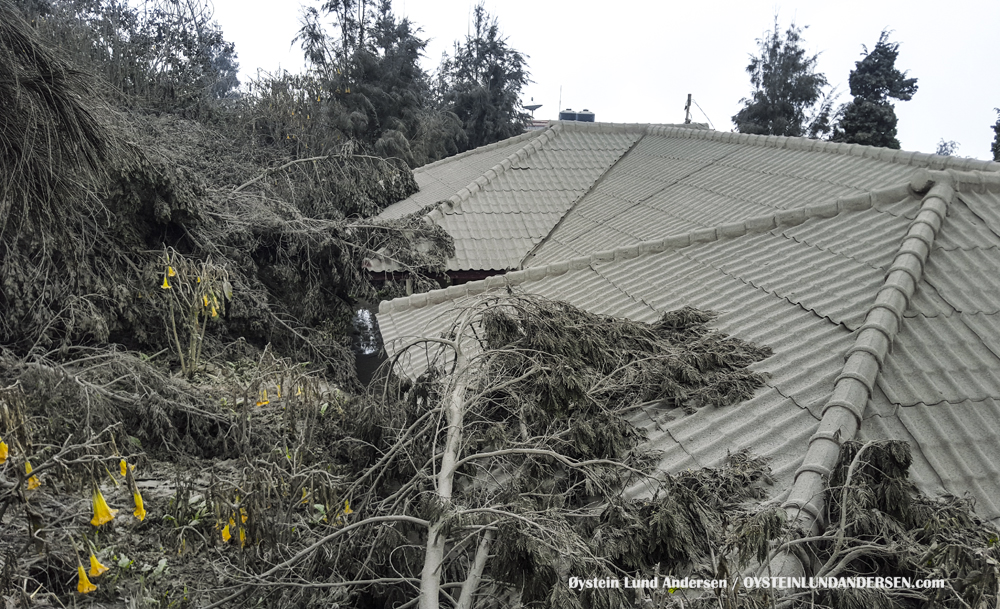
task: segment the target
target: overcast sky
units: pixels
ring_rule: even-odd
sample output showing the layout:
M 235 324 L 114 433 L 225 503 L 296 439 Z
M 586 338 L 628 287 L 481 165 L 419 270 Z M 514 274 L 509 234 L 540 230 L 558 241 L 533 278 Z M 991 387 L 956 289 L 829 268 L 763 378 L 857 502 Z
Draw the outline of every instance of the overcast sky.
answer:
M 818 69 L 842 92 L 840 102 L 850 101 L 848 78 L 865 45 L 872 49 L 884 27 L 893 30 L 891 40 L 901 43 L 897 66 L 918 79 L 919 90 L 912 101 L 896 103 L 899 139 L 903 149 L 933 152 L 941 138 L 960 143 L 957 155 L 991 159 L 990 148 L 1000 100 L 1000 79 L 996 43 L 1000 30 L 1000 4 L 995 0 L 953 0 L 949 2 L 868 0 L 685 2 L 623 0 L 599 3 L 540 0 L 487 0 L 486 8 L 497 17 L 510 46 L 526 54 L 533 83 L 524 91 L 523 104 L 543 104 L 534 117 L 541 119 L 556 118 L 561 98 L 562 108 L 589 109 L 603 122 L 682 123 L 686 94 L 691 93 L 704 114 L 695 107 L 693 120 L 706 123 L 706 115 L 717 130 L 729 131 L 740 100 L 751 92 L 745 69 L 756 42 L 771 25 L 776 12 L 783 29 L 791 20 L 804 27 L 805 48 L 819 55 Z M 282 68 L 298 72 L 302 67 L 301 50 L 290 46 L 299 26 L 300 6 L 319 6 L 318 0 L 214 0 L 216 17 L 227 39 L 235 42 L 243 75 Z M 451 51 L 454 40 L 465 37 L 473 3 L 468 0 L 394 0 L 395 14 L 409 17 L 429 40 L 424 66 L 429 72 L 437 68 L 443 51 Z

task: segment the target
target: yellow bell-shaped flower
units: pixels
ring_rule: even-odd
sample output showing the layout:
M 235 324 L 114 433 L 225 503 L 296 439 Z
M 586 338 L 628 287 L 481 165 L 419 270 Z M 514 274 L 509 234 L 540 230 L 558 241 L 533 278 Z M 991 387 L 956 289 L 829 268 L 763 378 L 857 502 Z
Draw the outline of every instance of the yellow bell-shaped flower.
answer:
M 25 461 L 25 473 L 28 477 L 27 484 L 27 490 L 34 490 L 40 486 L 40 481 L 38 477 L 32 474 L 33 469 L 29 461 Z
M 170 266 L 168 266 L 167 269 L 167 275 L 170 277 L 174 277 L 176 274 L 175 270 Z
M 228 523 L 223 529 L 221 534 L 223 541 L 228 543 L 231 538 L 231 533 L 230 528 L 235 526 L 235 522 L 233 518 L 230 518 Z
M 100 526 L 113 520 L 118 511 L 111 509 L 108 505 L 99 488 L 95 488 L 92 497 L 92 503 L 94 515 L 90 523 L 95 526 Z
M 120 475 L 123 477 L 127 477 L 128 467 L 127 463 L 125 459 L 121 459 L 120 462 Z
M 353 510 L 350 508 L 348 500 L 345 500 L 344 510 L 343 511 L 344 515 L 349 515 L 353 513 Z
M 88 578 L 83 566 L 78 564 L 78 585 L 77 589 L 79 593 L 86 594 L 96 590 L 97 586 L 91 583 Z
M 8 457 L 9 452 L 8 445 L 4 441 L 0 440 L 0 465 L 4 464 Z
M 89 575 L 93 577 L 98 577 L 110 569 L 101 563 L 100 563 L 95 554 L 91 553 L 90 556 L 90 566 Z
M 162 289 L 171 289 L 171 287 L 168 282 L 167 276 L 164 276 L 163 282 L 161 286 Z
M 146 515 L 146 511 L 144 507 L 144 503 L 141 495 L 137 489 L 136 490 L 133 495 L 135 506 L 134 515 L 139 521 L 143 521 Z

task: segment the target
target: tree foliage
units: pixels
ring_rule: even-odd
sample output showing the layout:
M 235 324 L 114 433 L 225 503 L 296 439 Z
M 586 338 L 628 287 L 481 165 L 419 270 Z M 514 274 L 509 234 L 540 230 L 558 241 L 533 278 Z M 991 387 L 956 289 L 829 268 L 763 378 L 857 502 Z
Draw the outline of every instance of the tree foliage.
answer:
M 940 139 L 935 151 L 935 154 L 945 156 L 952 156 L 956 154 L 960 146 L 958 142 L 951 140 L 947 140 Z
M 316 100 L 310 116 L 320 119 L 314 127 L 360 141 L 373 153 L 401 158 L 411 166 L 417 166 L 460 152 L 466 140 L 459 117 L 436 102 L 428 76 L 418 65 L 427 42 L 419 37 L 419 29 L 407 19 L 399 19 L 393 14 L 390 0 L 330 0 L 319 9 L 309 8 L 304 11 L 301 30 L 295 40 L 299 42 L 311 67 L 306 79 L 314 93 L 322 91 L 326 94 L 306 96 Z M 333 17 L 333 34 L 328 33 L 322 22 L 327 17 Z
M 350 498 L 358 527 L 313 559 L 300 553 L 303 565 L 272 580 L 279 587 L 318 559 L 352 587 L 356 605 L 365 599 L 378 605 L 419 599 L 419 607 L 438 607 L 450 594 L 470 599 L 492 597 L 502 606 L 574 607 L 581 600 L 596 607 L 617 607 L 633 600 L 627 591 L 567 593 L 565 582 L 573 573 L 602 578 L 650 572 L 658 563 L 671 574 L 691 569 L 726 540 L 723 515 L 740 516 L 743 502 L 763 496 L 760 486 L 768 480 L 766 464 L 741 453 L 720 469 L 665 477 L 654 473 L 655 453 L 638 449 L 644 434 L 629 420 L 647 410 L 650 416 L 680 416 L 697 408 L 722 408 L 749 397 L 764 379 L 747 367 L 771 351 L 709 330 L 710 314 L 687 308 L 666 314 L 653 325 L 591 314 L 569 305 L 529 296 L 485 297 L 457 311 L 454 325 L 441 336 L 418 339 L 398 352 L 392 363 L 403 372 L 419 361 L 431 363 L 414 381 L 392 382 L 352 405 L 346 431 L 355 441 L 341 495 Z M 629 499 L 624 490 L 634 483 L 648 488 L 651 499 Z M 369 548 L 362 558 L 347 548 Z
M 774 28 L 757 41 L 760 55 L 752 56 L 747 69 L 753 89 L 751 97 L 742 99 L 743 107 L 732 119 L 739 132 L 766 135 L 817 137 L 829 131 L 834 94 L 823 95 L 828 79 L 821 73 L 816 72 L 817 55 L 808 56 L 803 46 L 802 29 L 792 23 L 782 36 L 776 18 Z
M 992 148 L 993 157 L 994 161 L 1000 161 L 1000 109 L 997 109 L 998 116 L 998 120 L 992 127 L 995 135 Z
M 446 107 L 457 115 L 462 122 L 467 139 L 466 148 L 474 148 L 514 136 L 522 132 L 530 117 L 523 111 L 520 99 L 521 90 L 530 82 L 525 55 L 510 47 L 501 33 L 497 17 L 489 14 L 480 2 L 473 10 L 473 33 L 467 36 L 464 42 L 455 44 L 454 56 L 445 60 L 440 68 L 447 86 L 443 96 Z
M 353 357 L 344 346 L 356 298 L 375 299 L 376 290 L 364 272 L 364 260 L 378 252 L 407 268 L 439 268 L 450 249 L 448 236 L 411 218 L 390 223 L 361 219 L 416 191 L 413 175 L 403 161 L 372 156 L 346 138 L 303 158 L 293 136 L 293 99 L 275 96 L 239 99 L 239 114 L 226 109 L 215 129 L 166 115 L 159 120 L 137 113 L 127 116 L 100 100 L 95 83 L 49 51 L 40 32 L 5 3 L 0 2 L 0 69 L 14 78 L 0 80 L 0 104 L 11 113 L 0 129 L 7 143 L 0 158 L 5 177 L 0 186 L 0 343 L 17 355 L 36 357 L 52 353 L 71 354 L 82 343 L 98 349 L 117 342 L 133 349 L 173 350 L 167 329 L 176 321 L 166 299 L 159 297 L 165 268 L 175 266 L 161 260 L 165 248 L 185 259 L 223 269 L 236 298 L 203 336 L 211 346 L 240 337 L 260 349 L 269 343 L 281 353 L 312 361 L 346 384 L 353 381 Z M 409 239 L 423 234 L 433 245 L 430 251 L 417 251 Z M 272 115 L 254 113 L 266 105 L 276 105 Z M 260 132 L 268 133 L 271 141 L 257 147 Z
M 891 100 L 909 101 L 917 91 L 917 78 L 907 78 L 907 73 L 899 71 L 895 66 L 899 44 L 888 41 L 889 31 L 883 30 L 875 47 L 869 52 L 867 47 L 863 47 L 864 60 L 856 62 L 856 68 L 850 74 L 850 91 L 855 99 L 846 106 L 831 139 L 835 141 L 899 149 L 900 144 L 896 137 L 897 118 Z
M 213 101 L 232 96 L 239 83 L 237 77 L 238 64 L 234 45 L 224 39 L 222 31 L 212 19 L 211 3 L 206 0 L 179 2 L 167 0 L 145 0 L 137 5 L 120 0 L 73 0 L 66 2 L 47 0 L 17 0 L 16 4 L 41 36 L 50 44 L 59 48 L 79 66 L 99 76 L 126 100 L 152 106 L 159 110 L 184 111 L 190 114 L 209 112 Z

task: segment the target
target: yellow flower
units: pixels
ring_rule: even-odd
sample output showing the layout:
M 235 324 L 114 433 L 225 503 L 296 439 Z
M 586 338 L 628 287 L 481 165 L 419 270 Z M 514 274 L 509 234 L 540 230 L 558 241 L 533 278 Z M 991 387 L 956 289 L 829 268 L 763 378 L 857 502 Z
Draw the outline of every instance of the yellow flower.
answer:
M 168 282 L 167 276 L 164 276 L 164 278 L 163 282 L 161 286 L 162 289 L 171 289 L 171 287 Z
M 248 516 L 246 512 L 246 509 L 241 507 L 240 509 L 241 521 L 242 523 L 246 523 L 248 518 Z
M 214 318 L 218 316 L 217 310 L 216 309 L 214 305 L 213 305 L 211 309 L 211 316 Z
M 32 474 L 33 469 L 29 461 L 25 461 L 25 473 L 28 477 L 27 484 L 27 490 L 34 490 L 40 486 L 40 481 L 37 476 L 33 475 Z
M 345 502 L 344 512 L 343 510 L 344 515 L 349 515 L 353 513 L 353 510 L 350 508 L 349 503 L 346 499 Z
M 92 497 L 92 503 L 94 515 L 90 523 L 95 526 L 100 526 L 113 520 L 118 511 L 110 509 L 99 488 L 95 488 Z
M 201 279 L 199 275 L 197 278 L 196 276 L 196 281 L 197 283 L 201 283 Z
M 206 309 L 209 305 L 209 301 L 207 295 L 203 295 L 203 305 Z
M 93 577 L 97 577 L 101 575 L 105 572 L 109 570 L 109 568 L 102 564 L 92 552 L 90 555 L 90 566 L 89 575 Z
M 241 547 L 245 547 L 245 531 L 243 527 L 239 527 L 239 531 L 240 543 Z
M 144 504 L 141 495 L 137 489 L 133 494 L 134 501 L 135 505 L 134 515 L 138 520 L 143 521 L 146 515 L 146 511 L 144 508 Z
M 7 445 L 4 441 L 0 440 L 0 465 L 4 464 L 8 457 L 9 450 Z
M 269 401 L 266 388 L 261 391 L 261 398 L 257 401 L 256 406 L 261 406 L 269 404 Z
M 277 398 L 280 399 L 281 397 L 281 386 L 279 383 L 277 386 Z
M 308 501 L 308 493 L 307 491 L 303 486 L 302 491 L 302 496 L 301 503 L 306 504 Z
M 223 529 L 221 534 L 224 542 L 229 542 L 231 536 L 230 527 L 235 527 L 235 522 L 233 518 L 229 518 L 229 522 Z
M 84 594 L 95 591 L 98 587 L 91 583 L 88 578 L 83 566 L 78 564 L 78 585 L 77 589 L 79 593 Z
M 168 266 L 167 269 L 167 274 L 169 277 L 173 277 L 177 275 L 174 269 L 170 266 Z
M 126 461 L 124 458 L 120 460 L 120 474 L 123 478 L 127 476 L 128 466 Z
M 300 386 L 298 386 L 296 395 L 299 396 L 300 396 L 303 394 L 302 387 Z

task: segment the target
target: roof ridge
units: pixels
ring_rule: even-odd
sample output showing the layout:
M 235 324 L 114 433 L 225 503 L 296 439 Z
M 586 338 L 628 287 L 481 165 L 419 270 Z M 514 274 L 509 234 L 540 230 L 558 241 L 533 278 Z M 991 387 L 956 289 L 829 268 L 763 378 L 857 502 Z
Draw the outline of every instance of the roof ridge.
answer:
M 915 188 L 919 184 L 922 192 L 935 183 L 949 183 L 954 190 L 959 192 L 974 191 L 978 192 L 985 191 L 1000 191 L 1000 173 L 991 171 L 972 171 L 951 169 L 943 170 L 928 170 L 924 169 L 915 174 L 911 181 Z
M 541 134 L 475 179 L 469 184 L 447 199 L 441 201 L 423 216 L 431 221 L 441 219 L 446 213 L 462 209 L 460 205 L 508 170 L 515 163 L 524 160 L 539 150 L 562 131 L 562 123 L 557 123 L 546 128 Z
M 844 365 L 823 408 L 817 431 L 809 440 L 802 464 L 795 473 L 793 482 L 783 507 L 790 518 L 811 535 L 821 528 L 824 509 L 826 481 L 838 461 L 842 443 L 854 438 L 861 426 L 868 401 L 872 397 L 877 378 L 894 339 L 902 326 L 905 312 L 922 277 L 924 266 L 956 192 L 950 179 L 934 181 L 932 172 L 922 171 L 914 175 L 909 186 L 914 192 L 926 192 L 918 212 L 900 243 L 895 256 L 857 334 L 854 345 L 846 352 Z M 804 573 L 804 562 L 793 552 L 776 557 L 778 575 L 793 576 Z
M 479 153 L 495 149 L 512 143 L 517 140 L 526 140 L 531 139 L 540 135 L 538 131 L 528 131 L 516 136 L 488 144 L 437 160 L 437 161 L 423 165 L 412 170 L 415 173 L 421 172 L 449 162 L 460 159 Z
M 688 129 L 672 126 L 661 126 L 649 125 L 647 133 L 666 137 L 679 136 L 694 139 L 702 139 L 732 143 L 738 143 L 783 149 L 824 152 L 841 155 L 875 159 L 893 163 L 937 170 L 983 171 L 996 172 L 1000 171 L 1000 162 L 947 156 L 911 151 L 896 150 L 858 144 L 839 143 L 799 137 L 771 136 L 709 130 Z
M 643 133 L 633 141 L 631 145 L 616 158 L 590 185 L 583 194 L 576 198 L 570 206 L 563 213 L 556 222 L 540 240 L 527 251 L 520 259 L 518 263 L 517 270 L 522 270 L 526 261 L 533 257 L 538 250 L 545 244 L 577 206 L 604 181 L 605 177 L 647 136 Z
M 911 185 L 916 179 L 901 185 L 870 191 L 857 195 L 839 198 L 831 202 L 782 211 L 712 228 L 700 229 L 683 234 L 650 241 L 645 241 L 567 260 L 493 276 L 482 280 L 382 302 L 379 307 L 379 313 L 399 312 L 443 302 L 470 295 L 476 295 L 492 289 L 518 285 L 527 281 L 535 281 L 548 277 L 561 275 L 571 270 L 580 270 L 594 263 L 612 260 L 622 260 L 684 247 L 692 244 L 734 238 L 750 233 L 762 233 L 781 226 L 795 226 L 812 217 L 833 217 L 844 211 L 869 209 L 881 203 L 895 202 L 911 194 Z
M 552 121 L 553 125 L 561 125 L 567 132 L 595 131 L 602 133 L 621 133 L 640 132 L 645 136 L 650 128 L 662 128 L 666 127 L 696 131 L 712 131 L 705 125 L 700 123 L 678 124 L 624 123 L 602 122 L 562 121 Z
M 594 129 L 600 131 L 617 131 L 642 130 L 645 134 L 669 137 L 682 137 L 794 150 L 813 151 L 875 159 L 893 163 L 936 170 L 981 171 L 1000 172 L 1000 162 L 891 149 L 858 144 L 851 144 L 799 137 L 748 134 L 713 130 L 685 125 L 667 124 L 607 123 L 590 123 L 565 121 L 561 123 L 575 131 Z

